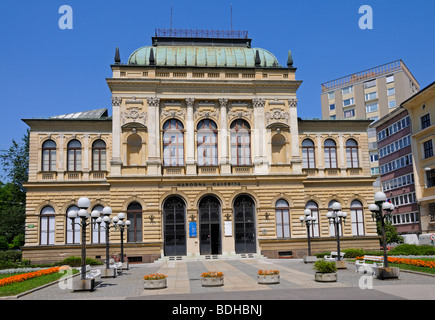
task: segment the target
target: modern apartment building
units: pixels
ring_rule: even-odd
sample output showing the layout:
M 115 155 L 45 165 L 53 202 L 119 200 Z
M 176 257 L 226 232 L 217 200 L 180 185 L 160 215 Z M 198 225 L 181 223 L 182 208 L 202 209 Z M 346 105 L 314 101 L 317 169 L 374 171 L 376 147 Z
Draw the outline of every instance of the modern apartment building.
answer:
M 402 60 L 397 60 L 389 63 L 345 76 L 338 79 L 326 82 L 322 84 L 321 99 L 322 119 L 365 119 L 378 120 L 397 108 L 401 103 L 420 90 L 419 84 Z M 369 151 L 371 174 L 375 176 L 379 175 L 379 168 L 376 135 L 375 129 L 369 129 L 368 135 L 369 139 Z M 376 183 L 374 187 L 380 187 Z
M 419 219 L 419 210 L 416 198 L 414 180 L 412 151 L 411 144 L 411 120 L 408 111 L 401 106 L 372 124 L 370 127 L 376 130 L 378 142 L 380 178 L 381 189 L 387 196 L 389 200 L 395 205 L 395 209 L 392 213 L 392 224 L 396 226 L 398 233 L 403 235 L 408 234 L 413 234 L 417 235 L 421 233 Z
M 420 208 L 421 224 L 422 234 L 428 234 L 435 233 L 435 155 L 434 151 L 435 139 L 435 82 L 434 82 L 401 104 L 406 109 L 407 109 L 411 117 L 412 128 L 411 139 L 415 186 L 416 199 Z

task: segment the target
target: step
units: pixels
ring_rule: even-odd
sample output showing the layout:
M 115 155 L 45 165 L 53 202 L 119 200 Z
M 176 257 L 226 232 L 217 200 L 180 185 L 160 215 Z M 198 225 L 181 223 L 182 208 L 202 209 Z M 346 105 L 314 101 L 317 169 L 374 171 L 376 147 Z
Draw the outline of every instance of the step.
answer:
M 204 261 L 211 260 L 216 261 L 231 260 L 254 259 L 267 259 L 267 257 L 257 253 L 248 253 L 244 254 L 234 254 L 212 255 L 206 255 L 184 256 L 164 256 L 154 262 L 185 261 Z

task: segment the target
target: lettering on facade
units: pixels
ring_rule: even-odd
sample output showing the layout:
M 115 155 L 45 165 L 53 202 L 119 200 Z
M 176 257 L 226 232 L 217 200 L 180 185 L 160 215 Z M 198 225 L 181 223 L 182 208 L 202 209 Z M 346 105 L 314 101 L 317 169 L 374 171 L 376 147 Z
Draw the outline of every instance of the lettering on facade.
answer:
M 188 182 L 190 183 L 184 182 L 186 183 L 177 183 L 177 187 L 205 187 L 209 186 L 218 187 L 228 187 L 241 186 L 240 182 L 215 182 L 211 183 L 195 182 Z

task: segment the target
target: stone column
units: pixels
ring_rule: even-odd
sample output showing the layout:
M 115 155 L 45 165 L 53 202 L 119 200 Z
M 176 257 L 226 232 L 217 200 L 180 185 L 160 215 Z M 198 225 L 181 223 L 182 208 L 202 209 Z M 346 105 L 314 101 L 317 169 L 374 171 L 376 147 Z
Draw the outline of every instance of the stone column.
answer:
M 227 112 L 228 98 L 219 98 L 220 112 L 220 130 L 219 139 L 220 137 L 219 144 L 219 161 L 221 172 L 221 174 L 231 174 L 231 167 L 229 159 L 229 151 L 228 147 L 229 137 L 228 125 Z
M 161 175 L 161 168 L 160 145 L 160 125 L 159 112 L 160 98 L 154 97 L 147 97 L 148 111 L 148 118 L 147 116 L 148 124 L 148 154 L 147 169 L 147 173 L 151 175 Z
M 252 142 L 254 142 L 250 144 L 254 146 L 254 172 L 257 174 L 267 174 L 269 171 L 269 167 L 266 159 L 265 146 L 265 139 L 266 135 L 265 124 L 265 114 L 264 109 L 265 103 L 265 99 L 261 98 L 254 98 L 252 101 L 253 105 L 254 123 L 254 127 L 251 131 Z
M 194 111 L 193 113 L 194 98 L 186 98 L 187 117 L 186 122 L 186 134 L 185 138 L 186 158 L 186 175 L 196 175 L 195 147 L 195 142 L 194 119 Z
M 299 149 L 299 132 L 298 128 L 297 107 L 297 101 L 296 97 L 288 99 L 289 103 L 290 123 L 291 145 L 291 152 L 292 172 L 296 174 L 302 174 L 302 160 L 300 156 Z
M 121 176 L 121 168 L 122 164 L 121 155 L 121 123 L 120 125 L 121 117 L 121 104 L 122 98 L 118 97 L 112 97 L 112 111 L 113 115 L 112 122 L 112 158 L 110 163 L 111 165 L 111 169 L 110 176 Z

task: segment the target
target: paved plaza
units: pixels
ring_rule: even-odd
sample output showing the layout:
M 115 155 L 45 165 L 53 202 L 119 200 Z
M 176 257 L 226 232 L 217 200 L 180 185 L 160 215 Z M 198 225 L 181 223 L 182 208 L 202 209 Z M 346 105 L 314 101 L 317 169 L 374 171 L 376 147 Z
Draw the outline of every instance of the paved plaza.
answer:
M 416 300 L 430 300 L 435 299 L 435 277 L 415 273 L 401 272 L 399 279 L 391 280 L 380 280 L 355 272 L 355 266 L 349 262 L 347 269 L 338 270 L 338 281 L 331 283 L 321 283 L 314 281 L 314 272 L 312 264 L 306 264 L 300 259 L 279 260 L 265 259 L 242 259 L 238 260 L 215 260 L 160 262 L 145 264 L 132 264 L 130 269 L 115 278 L 103 278 L 101 283 L 93 292 L 72 292 L 58 284 L 54 284 L 28 294 L 18 297 L 18 300 L 166 300 L 320 300 L 397 300 L 405 299 Z M 168 275 L 167 288 L 155 290 L 144 290 L 142 276 L 156 272 Z M 221 287 L 201 287 L 200 274 L 208 271 L 222 271 L 225 276 L 225 284 Z M 281 282 L 273 285 L 258 284 L 256 277 L 259 269 L 279 269 Z M 362 289 L 361 285 L 368 288 Z

